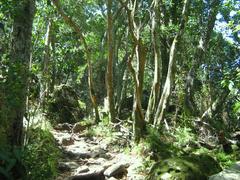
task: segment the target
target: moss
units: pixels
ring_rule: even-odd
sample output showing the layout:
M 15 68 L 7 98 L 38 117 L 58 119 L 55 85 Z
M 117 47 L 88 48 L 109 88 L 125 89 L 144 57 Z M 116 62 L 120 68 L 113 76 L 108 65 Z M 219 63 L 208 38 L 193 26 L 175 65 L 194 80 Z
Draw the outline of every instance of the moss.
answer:
M 147 179 L 150 180 L 167 179 L 172 180 L 170 179 L 187 180 L 193 180 L 191 179 L 198 180 L 202 180 L 207 179 L 208 176 L 216 173 L 222 170 L 221 169 L 221 168 L 217 162 L 210 156 L 204 154 L 202 155 L 194 155 L 179 157 L 166 159 L 162 161 L 155 164 L 154 165 L 151 169 L 149 175 Z

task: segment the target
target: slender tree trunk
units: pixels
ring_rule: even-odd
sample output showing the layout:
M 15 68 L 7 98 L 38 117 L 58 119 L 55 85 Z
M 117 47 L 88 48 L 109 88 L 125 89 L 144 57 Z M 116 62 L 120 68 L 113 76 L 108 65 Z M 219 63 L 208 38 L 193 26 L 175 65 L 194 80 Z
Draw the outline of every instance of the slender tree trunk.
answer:
M 94 88 L 93 79 L 92 67 L 91 60 L 91 53 L 90 48 L 89 48 L 85 38 L 80 27 L 68 16 L 65 13 L 61 7 L 59 0 L 51 0 L 52 2 L 56 7 L 59 13 L 63 18 L 66 24 L 73 28 L 74 31 L 78 34 L 80 39 L 83 44 L 87 61 L 88 67 L 88 79 L 89 93 L 93 108 L 95 112 L 95 123 L 98 123 L 100 120 L 98 108 L 96 93 Z
M 157 106 L 160 93 L 160 53 L 159 48 L 157 43 L 158 37 L 157 39 L 156 24 L 156 12 L 158 8 L 158 0 L 154 0 L 154 12 L 152 18 L 152 41 L 154 53 L 154 78 L 149 99 L 147 111 L 145 117 L 145 121 L 151 123 L 149 124 L 153 123 L 154 114 Z
M 129 76 L 128 71 L 129 70 L 125 69 L 123 77 L 122 84 L 120 92 L 120 96 L 118 102 L 117 110 L 118 114 L 118 117 L 121 113 L 122 105 L 122 103 L 126 96 L 127 88 L 128 74 Z
M 137 24 L 135 20 L 135 12 L 139 4 L 140 3 L 136 0 L 132 1 L 134 2 L 130 2 L 128 1 L 124 2 L 121 0 L 120 2 L 125 9 L 126 9 L 128 17 L 129 31 L 132 37 L 134 45 L 133 44 L 133 49 L 132 54 L 129 59 L 128 64 L 129 69 L 133 77 L 135 89 L 134 92 L 134 99 L 132 116 L 133 122 L 133 130 L 134 140 L 137 144 L 143 136 L 146 124 L 145 125 L 144 114 L 142 108 L 142 98 L 143 84 L 145 67 L 146 61 L 147 49 L 143 43 L 141 37 L 140 38 L 141 23 Z M 134 69 L 132 65 L 132 61 L 134 54 L 135 52 L 136 58 L 136 70 Z M 128 2 L 131 7 L 130 9 L 127 4 Z
M 7 91 L 7 110 L 8 108 L 7 116 L 9 125 L 6 132 L 7 133 L 8 143 L 13 146 L 21 146 L 23 142 L 22 132 L 23 124 L 23 118 L 25 114 L 26 106 L 26 101 L 28 85 L 29 67 L 30 58 L 31 50 L 31 45 L 32 29 L 33 21 L 35 10 L 35 0 L 22 0 L 17 2 L 18 7 L 16 7 L 16 11 L 14 14 L 13 21 L 12 44 L 10 53 L 10 57 L 9 72 L 8 70 L 6 93 Z
M 142 98 L 143 86 L 144 74 L 146 59 L 147 52 L 145 47 L 142 44 L 141 40 L 138 41 L 140 41 L 136 48 L 137 66 L 137 70 L 135 76 L 136 76 L 135 87 L 134 103 L 132 116 L 134 121 L 133 126 L 134 138 L 135 142 L 139 142 L 140 138 L 143 136 L 145 127 L 144 114 L 142 108 Z
M 126 77 L 127 71 L 127 65 L 128 55 L 130 54 L 126 53 L 121 62 L 117 67 L 118 71 L 117 75 L 116 73 L 117 78 L 116 89 L 116 103 L 115 108 L 117 112 L 118 116 L 119 114 L 121 109 L 122 97 L 125 97 L 124 93 L 122 93 L 126 90 L 124 90 L 126 86 L 126 81 L 128 78 Z M 124 96 L 122 96 L 123 94 Z
M 188 16 L 188 12 L 190 0 L 185 0 L 182 12 L 182 19 L 180 23 L 180 28 L 175 37 L 173 41 L 170 49 L 169 60 L 168 71 L 165 83 L 161 97 L 160 101 L 158 105 L 157 111 L 154 118 L 154 124 L 155 126 L 159 126 L 161 121 L 163 120 L 168 103 L 169 98 L 173 81 L 174 73 L 174 69 L 173 71 L 175 61 L 175 57 L 177 50 L 177 46 L 176 48 L 177 43 L 181 37 L 184 31 Z
M 114 123 L 116 122 L 115 113 L 114 98 L 113 79 L 113 54 L 114 50 L 113 45 L 113 27 L 112 8 L 112 0 L 108 0 L 107 3 L 107 13 L 108 21 L 107 19 L 108 29 L 108 56 L 107 75 L 107 94 L 108 100 L 109 118 L 112 123 Z
M 133 137 L 135 142 L 138 143 L 143 136 L 145 127 L 144 114 L 143 114 L 141 101 L 142 95 L 142 86 L 141 84 L 143 80 L 143 75 L 142 73 L 140 77 L 139 70 L 137 74 L 132 65 L 132 61 L 134 53 L 134 50 L 133 52 L 130 58 L 129 57 L 128 65 L 129 69 L 132 74 L 135 86 L 134 95 L 133 111 L 132 115 L 133 123 Z M 146 65 L 142 63 L 139 63 L 141 56 L 141 59 L 145 56 L 141 55 L 140 54 L 138 61 L 138 70 L 143 69 L 141 66 Z M 139 53 L 137 49 L 138 49 L 135 44 L 133 51 L 134 49 L 138 52 L 136 53 Z M 140 72 L 143 73 L 145 72 Z
M 45 47 L 43 59 L 43 62 L 42 67 L 43 65 L 42 72 L 41 80 L 40 97 L 40 104 L 44 112 L 45 106 L 45 102 L 48 97 L 49 91 L 49 79 L 50 81 L 49 72 L 49 67 L 51 55 L 51 49 L 52 31 L 52 24 L 51 19 L 49 19 L 47 27 L 47 31 L 45 37 Z

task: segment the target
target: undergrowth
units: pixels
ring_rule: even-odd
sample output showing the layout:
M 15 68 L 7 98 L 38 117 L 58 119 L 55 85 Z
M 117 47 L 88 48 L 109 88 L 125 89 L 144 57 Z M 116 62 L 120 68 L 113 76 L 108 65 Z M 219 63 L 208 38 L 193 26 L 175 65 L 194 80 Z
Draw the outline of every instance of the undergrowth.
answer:
M 57 174 L 57 162 L 59 155 L 60 157 L 60 152 L 58 149 L 53 136 L 52 135 L 48 130 L 43 130 L 39 128 L 35 129 L 32 129 L 31 131 L 28 145 L 24 148 L 23 155 L 23 163 L 26 169 L 26 179 L 33 180 L 37 179 L 42 180 L 53 179 Z

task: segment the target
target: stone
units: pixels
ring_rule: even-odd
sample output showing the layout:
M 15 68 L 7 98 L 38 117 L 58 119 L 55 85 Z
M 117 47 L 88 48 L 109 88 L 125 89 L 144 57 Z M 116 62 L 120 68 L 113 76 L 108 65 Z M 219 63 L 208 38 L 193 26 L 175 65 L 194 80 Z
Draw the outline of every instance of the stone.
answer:
M 237 162 L 231 166 L 230 167 L 229 169 L 240 171 L 240 161 Z
M 76 169 L 79 165 L 75 162 L 60 162 L 58 165 L 58 167 L 59 171 L 63 172 L 70 171 L 73 169 Z
M 240 161 L 238 162 L 237 162 L 228 168 L 216 174 L 209 177 L 209 180 L 239 180 L 240 178 Z
M 58 166 L 58 170 L 61 172 L 66 172 L 71 170 L 71 169 L 67 164 L 63 163 L 59 163 Z
M 63 138 L 60 143 L 64 146 L 68 146 L 74 144 L 74 139 L 71 137 L 67 138 Z
M 208 178 L 208 176 L 216 173 L 220 171 L 221 171 L 220 165 L 210 156 L 204 154 L 200 155 L 196 155 L 192 154 L 192 155 L 180 157 L 173 158 L 169 158 L 163 161 L 161 161 L 155 164 L 151 169 L 147 179 L 157 179 L 161 180 L 170 179 L 177 179 L 182 180 L 189 179 L 200 180 L 204 180 Z
M 66 151 L 64 152 L 69 158 L 74 159 L 72 158 L 79 159 L 91 158 L 91 153 L 87 152 L 81 152 L 83 153 L 72 151 Z
M 108 178 L 106 179 L 108 180 L 118 180 L 116 178 L 112 177 Z
M 105 176 L 101 173 L 88 173 L 86 174 L 82 174 L 69 177 L 68 180 L 105 180 Z
M 48 103 L 46 105 L 47 114 L 46 114 L 49 119 L 56 123 L 74 123 L 80 121 L 78 120 L 84 118 L 86 110 L 84 106 L 81 106 L 79 102 L 81 102 L 80 98 L 77 91 L 73 90 L 75 89 L 69 85 L 63 84 L 54 88 L 54 92 L 50 95 Z
M 79 122 L 77 123 L 73 126 L 72 131 L 74 133 L 80 133 L 86 129 L 87 127 L 87 126 L 82 124 Z
M 83 173 L 69 177 L 69 180 L 105 180 L 105 177 L 103 173 L 104 169 L 105 168 L 100 167 L 99 168 L 91 170 L 85 173 Z
M 67 164 L 71 169 L 75 169 L 80 165 L 75 162 L 70 162 L 72 161 L 68 162 L 65 162 L 66 166 Z
M 63 123 L 61 124 L 57 124 L 54 128 L 55 130 L 64 131 L 71 131 L 72 127 L 72 125 L 68 123 Z
M 104 171 L 104 175 L 108 177 L 110 177 L 114 176 L 114 177 L 122 174 L 127 172 L 126 167 L 125 165 L 121 163 L 116 163 L 118 164 L 115 164 L 111 166 Z
M 77 174 L 85 173 L 89 171 L 89 167 L 87 166 L 83 166 L 79 167 L 75 170 L 74 175 L 79 175 Z

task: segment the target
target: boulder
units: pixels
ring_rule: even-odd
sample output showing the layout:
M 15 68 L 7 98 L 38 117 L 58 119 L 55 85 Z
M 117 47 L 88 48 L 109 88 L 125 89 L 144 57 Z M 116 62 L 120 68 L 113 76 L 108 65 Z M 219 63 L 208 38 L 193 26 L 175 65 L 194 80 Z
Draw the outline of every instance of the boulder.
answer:
M 152 179 L 157 180 L 172 180 L 176 179 L 181 180 L 207 180 L 209 175 L 211 175 L 220 171 L 221 171 L 221 169 L 219 165 L 211 156 L 205 155 L 189 155 L 191 156 L 187 156 L 172 158 L 166 159 L 162 161 L 157 163 L 152 167 L 148 176 L 147 179 L 152 180 Z
M 209 180 L 239 180 L 240 178 L 240 161 L 238 162 L 237 162 L 228 168 L 216 174 L 209 177 Z
M 69 123 L 73 123 L 77 122 L 84 117 L 84 114 L 85 110 L 83 105 L 80 105 L 80 99 L 77 93 L 71 86 L 65 85 L 61 85 L 57 87 L 56 87 L 54 91 L 50 96 L 49 100 L 47 103 L 47 115 L 50 119 L 56 123 L 65 123 L 65 122 Z
M 111 166 L 104 171 L 104 175 L 108 177 L 110 177 L 114 176 L 114 177 L 118 176 L 122 176 L 122 175 L 127 173 L 127 171 L 126 167 L 130 166 L 129 165 L 129 164 L 128 164 L 119 163 L 115 164 Z

